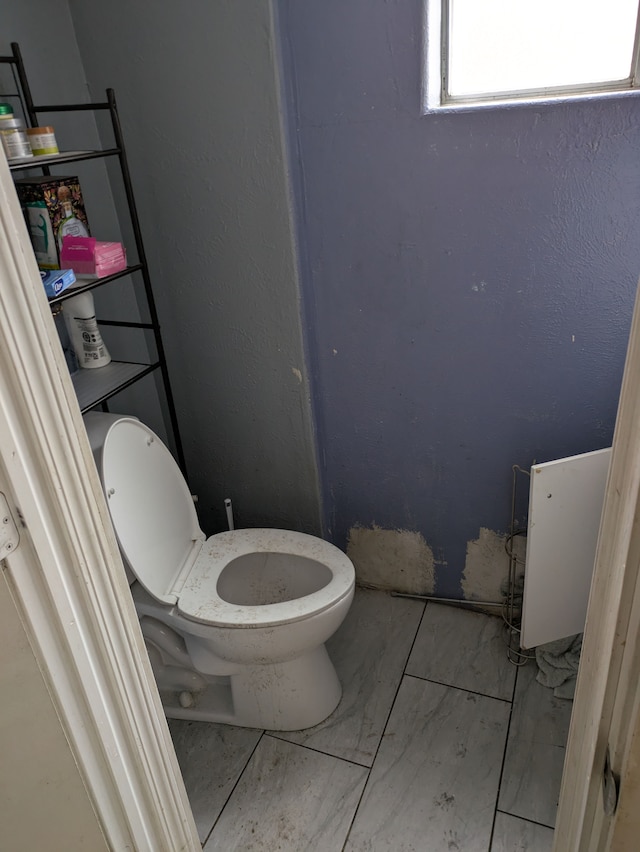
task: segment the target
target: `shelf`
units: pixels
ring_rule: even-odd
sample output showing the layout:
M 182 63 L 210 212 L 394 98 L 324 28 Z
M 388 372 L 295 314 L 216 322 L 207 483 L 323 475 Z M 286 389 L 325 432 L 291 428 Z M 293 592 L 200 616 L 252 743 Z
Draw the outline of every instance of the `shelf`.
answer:
M 80 408 L 83 413 L 101 404 L 155 370 L 160 369 L 158 390 L 165 393 L 158 401 L 168 415 L 173 442 L 181 469 L 185 473 L 185 462 L 174 400 L 170 384 L 160 328 L 146 257 L 114 90 L 106 88 L 104 101 L 87 103 L 38 104 L 33 100 L 19 45 L 11 43 L 11 56 L 0 56 L 0 66 L 10 64 L 26 124 L 32 128 L 50 123 L 40 119 L 41 114 L 54 113 L 89 112 L 103 111 L 107 113 L 111 126 L 110 139 L 101 150 L 64 150 L 57 154 L 13 159 L 8 166 L 15 177 L 21 173 L 40 172 L 48 176 L 54 167 L 83 161 L 116 157 L 114 173 L 119 172 L 135 248 L 135 262 L 119 272 L 102 278 L 81 278 L 71 287 L 48 301 L 59 309 L 65 300 L 139 272 L 140 278 L 126 282 L 128 296 L 133 294 L 140 303 L 141 315 L 149 321 L 99 320 L 99 325 L 108 325 L 137 330 L 135 340 L 141 344 L 137 357 L 147 359 L 147 363 L 113 361 L 106 366 L 95 369 L 81 369 L 71 376 Z
M 119 147 L 109 149 L 85 151 L 64 151 L 57 154 L 19 158 L 9 161 L 9 167 L 11 171 L 18 171 L 86 160 L 118 155 L 122 152 Z
M 74 387 L 82 413 L 101 403 L 160 366 L 159 362 L 151 364 L 144 364 L 113 361 L 106 366 L 93 369 L 80 369 L 71 376 Z
M 111 275 L 96 279 L 77 279 L 75 284 L 68 288 L 58 295 L 48 300 L 50 305 L 62 302 L 66 299 L 79 294 L 93 289 L 105 284 L 109 283 L 143 269 L 142 264 L 136 264 Z

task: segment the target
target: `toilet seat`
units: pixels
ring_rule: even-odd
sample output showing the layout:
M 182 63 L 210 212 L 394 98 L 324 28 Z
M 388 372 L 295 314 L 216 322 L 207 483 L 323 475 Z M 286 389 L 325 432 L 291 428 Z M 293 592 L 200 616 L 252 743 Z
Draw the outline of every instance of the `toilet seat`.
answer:
M 352 563 L 343 552 L 331 544 L 316 537 L 292 531 L 272 529 L 244 529 L 214 535 L 204 542 L 178 594 L 177 608 L 186 618 L 223 627 L 266 627 L 300 620 L 322 612 L 352 593 L 354 582 Z M 219 593 L 219 582 L 222 572 L 232 561 L 248 556 L 276 557 L 285 554 L 300 560 L 311 560 L 327 569 L 328 581 L 319 589 L 303 596 L 279 602 L 263 604 L 236 604 L 222 598 Z
M 354 582 L 352 563 L 342 551 L 324 540 L 298 532 L 273 529 L 249 529 L 220 533 L 207 539 L 200 529 L 192 498 L 180 469 L 168 449 L 153 431 L 135 418 L 86 414 L 85 421 L 98 466 L 115 531 L 124 559 L 143 588 L 159 603 L 175 607 L 185 619 L 221 627 L 266 627 L 301 620 L 324 611 L 352 593 Z M 269 561 L 288 556 L 315 562 L 315 576 L 325 571 L 323 585 L 317 582 L 299 597 L 266 604 L 234 603 L 220 596 L 219 581 L 232 561 L 245 559 L 264 560 L 264 569 L 268 571 Z M 293 572 L 290 564 L 283 574 Z

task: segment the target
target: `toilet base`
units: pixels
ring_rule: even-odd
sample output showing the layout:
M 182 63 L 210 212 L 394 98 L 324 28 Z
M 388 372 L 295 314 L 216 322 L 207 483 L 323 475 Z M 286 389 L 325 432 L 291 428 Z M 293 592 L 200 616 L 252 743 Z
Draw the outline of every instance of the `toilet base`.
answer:
M 281 731 L 299 730 L 315 726 L 329 716 L 337 706 L 341 697 L 341 686 L 325 647 L 321 646 L 289 662 L 241 667 L 241 671 L 225 676 L 204 676 L 206 684 L 201 690 L 191 692 L 159 689 L 165 713 L 168 718 L 225 723 L 239 726 Z

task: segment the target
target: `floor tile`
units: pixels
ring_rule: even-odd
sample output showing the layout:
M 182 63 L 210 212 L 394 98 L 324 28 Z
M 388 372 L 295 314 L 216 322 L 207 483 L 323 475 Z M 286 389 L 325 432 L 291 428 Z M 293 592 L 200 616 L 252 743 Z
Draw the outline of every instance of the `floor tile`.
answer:
M 549 828 L 508 815 L 497 812 L 493 838 L 490 852 L 551 852 L 553 844 L 553 830 Z
M 260 742 L 204 848 L 205 852 L 234 852 L 265 852 L 271 850 L 282 852 L 300 852 L 307 849 L 316 852 L 336 852 L 342 848 L 368 773 L 365 768 L 266 735 Z
M 411 677 L 404 677 L 345 849 L 354 852 L 393 850 L 397 852 L 412 850 L 459 850 L 463 852 L 488 852 L 510 708 L 506 702 Z
M 353 605 L 340 629 L 327 644 L 329 654 L 335 666 L 343 688 L 343 695 L 339 706 L 330 717 L 319 725 L 305 731 L 276 735 L 282 738 L 368 766 L 372 763 L 401 678 L 404 667 L 424 609 L 424 602 L 392 596 L 385 592 L 361 589 L 357 589 Z
M 408 674 L 510 701 L 512 697 L 516 668 L 508 661 L 504 624 L 501 618 L 458 608 L 432 603 L 428 603 L 406 670 Z
M 561 781 L 567 737 L 573 702 L 553 697 L 553 691 L 536 682 L 537 666 L 533 661 L 518 669 L 512 719 L 507 746 L 499 803 L 499 810 L 549 826 L 554 826 Z
M 205 840 L 248 761 L 263 732 L 252 729 L 241 728 L 220 724 L 169 720 L 169 727 L 201 842 Z

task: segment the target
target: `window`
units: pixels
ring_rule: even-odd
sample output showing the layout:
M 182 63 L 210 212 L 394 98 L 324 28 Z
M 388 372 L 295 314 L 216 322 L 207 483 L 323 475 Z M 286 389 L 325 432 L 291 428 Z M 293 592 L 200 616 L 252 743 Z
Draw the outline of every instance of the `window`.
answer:
M 478 0 L 426 0 L 425 76 L 424 111 L 441 108 L 579 97 L 632 91 L 638 87 L 638 0 Z

